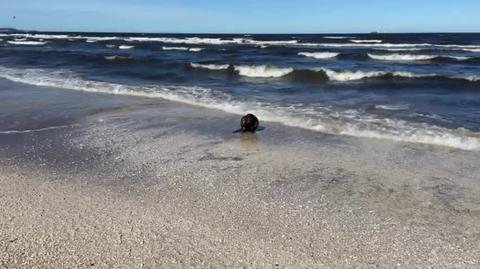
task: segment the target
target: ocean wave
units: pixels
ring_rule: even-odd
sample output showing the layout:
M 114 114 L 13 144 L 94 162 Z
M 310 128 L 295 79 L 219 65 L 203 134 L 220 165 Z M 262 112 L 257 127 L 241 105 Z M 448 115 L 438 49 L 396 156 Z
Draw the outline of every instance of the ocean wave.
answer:
M 162 37 L 130 37 L 124 40 L 140 42 L 155 42 L 175 44 L 196 44 L 213 45 L 236 44 L 243 40 L 242 38 L 232 39 L 210 38 L 189 37 L 185 38 Z
M 214 38 L 187 37 L 185 38 L 162 37 L 132 37 L 125 39 L 126 41 L 147 42 L 155 42 L 175 44 L 203 45 L 227 45 L 231 44 L 244 45 L 270 46 L 291 45 L 297 44 L 299 42 L 296 40 L 274 40 L 270 41 L 266 40 L 257 40 L 245 38 L 234 38 L 230 39 Z
M 299 55 L 317 59 L 325 59 L 337 57 L 340 53 L 326 52 L 301 52 L 297 54 Z
M 436 49 L 463 50 L 473 52 L 480 52 L 480 45 L 448 44 L 414 43 L 385 43 L 381 40 L 369 40 L 353 39 L 356 37 L 336 36 L 324 36 L 325 39 L 349 39 L 350 43 L 303 43 L 296 40 L 257 40 L 250 38 L 215 38 L 193 37 L 144 37 L 132 36 L 128 37 L 122 36 L 103 36 L 52 34 L 37 34 L 15 33 L 13 34 L 2 34 L 0 36 L 5 37 L 40 39 L 51 40 L 55 39 L 62 40 L 60 39 L 75 40 L 82 39 L 88 42 L 92 42 L 117 40 L 121 40 L 129 42 L 157 42 L 175 44 L 194 44 L 217 45 L 226 45 L 230 44 L 245 45 L 284 46 L 326 47 L 344 47 L 363 48 L 406 49 L 410 48 L 427 49 Z
M 381 43 L 384 41 L 382 40 L 356 40 L 352 39 L 351 41 L 350 39 L 350 42 L 357 43 Z
M 294 69 L 292 68 L 282 68 L 271 66 L 265 65 L 262 65 L 258 66 L 234 66 L 234 70 L 238 72 L 240 74 L 239 75 L 248 77 L 257 78 L 275 78 L 284 76 L 294 71 Z
M 204 64 L 194 63 L 190 63 L 190 66 L 194 68 L 206 69 L 213 70 L 226 70 L 231 66 L 228 64 L 221 64 L 223 65 L 215 64 Z
M 439 55 L 428 55 L 408 54 L 390 54 L 386 55 L 370 54 L 369 52 L 368 56 L 373 59 L 377 60 L 390 61 L 422 61 L 434 59 L 439 57 Z
M 367 70 L 335 70 L 323 67 L 310 69 L 297 69 L 289 67 L 277 67 L 266 65 L 251 66 L 243 65 L 215 64 L 205 64 L 191 63 L 190 66 L 194 68 L 200 68 L 218 71 L 223 71 L 227 70 L 232 66 L 234 71 L 239 75 L 254 78 L 279 78 L 284 77 L 288 79 L 299 81 L 317 83 L 322 83 L 327 81 L 344 82 L 355 81 L 367 79 L 385 80 L 400 79 L 425 79 L 456 80 L 475 83 L 480 81 L 480 76 L 472 74 L 468 75 L 441 74 L 433 73 L 416 73 L 404 71 Z
M 7 41 L 7 43 L 14 45 L 24 45 L 35 46 L 39 46 L 47 44 L 49 42 L 43 41 Z
M 132 60 L 132 58 L 127 56 L 111 55 L 113 56 L 104 56 L 104 60 L 105 59 L 109 61 L 123 61 Z
M 427 50 L 430 48 L 375 48 L 375 50 L 386 51 L 396 52 L 411 51 L 418 51 Z
M 465 61 L 474 60 L 478 58 L 478 57 L 465 56 L 445 55 L 431 55 L 409 54 L 381 54 L 383 55 L 375 54 L 370 54 L 369 52 L 368 56 L 372 59 L 386 61 L 414 61 L 437 60 L 448 60 Z
M 399 71 L 395 72 L 385 71 L 336 71 L 331 69 L 323 68 L 322 68 L 316 70 L 321 71 L 328 76 L 330 80 L 335 81 L 344 82 L 349 81 L 360 80 L 368 78 L 396 77 L 401 78 L 431 78 L 439 76 L 436 74 L 420 74 L 409 72 Z
M 134 48 L 136 46 L 126 45 L 121 45 L 117 48 L 125 50 Z
M 409 109 L 409 105 L 403 104 L 399 104 L 397 105 L 375 105 L 376 110 L 377 109 L 388 110 L 394 111 L 403 110 L 407 110 Z
M 162 47 L 162 50 L 169 51 L 183 51 L 198 52 L 204 50 L 204 48 L 196 48 L 180 47 L 164 47 L 166 46 Z
M 355 37 L 341 36 L 325 36 L 321 38 L 328 39 L 352 39 Z
M 268 103 L 251 100 L 237 100 L 232 96 L 221 91 L 200 87 L 165 86 L 154 85 L 134 86 L 86 80 L 69 71 L 58 71 L 34 69 L 17 69 L 0 67 L 0 77 L 22 83 L 98 93 L 112 94 L 158 98 L 219 110 L 240 115 L 247 113 L 254 113 L 260 116 L 263 121 L 270 122 L 277 122 L 285 125 L 318 131 L 331 134 L 383 139 L 406 142 L 430 144 L 468 150 L 480 150 L 480 134 L 464 129 L 449 129 L 424 123 L 411 122 L 380 117 L 355 110 L 343 110 L 324 107 L 318 105 L 306 107 L 300 104 L 296 105 L 285 105 L 274 103 Z
M 375 49 L 392 50 L 397 49 L 398 51 L 403 50 L 430 50 L 434 49 L 439 50 L 458 50 L 475 51 L 480 50 L 480 45 L 473 45 L 441 44 L 419 43 L 299 43 L 298 45 L 313 47 L 339 48 L 366 48 Z

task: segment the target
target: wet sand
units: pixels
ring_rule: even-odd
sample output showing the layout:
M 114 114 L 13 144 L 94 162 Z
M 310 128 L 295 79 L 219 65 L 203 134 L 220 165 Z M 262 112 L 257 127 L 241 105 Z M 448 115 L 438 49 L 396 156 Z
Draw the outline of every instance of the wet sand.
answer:
M 0 230 L 0 268 L 170 268 L 174 267 L 261 268 L 479 268 L 480 262 L 480 184 L 479 153 L 448 148 L 388 141 L 335 136 L 263 122 L 264 130 L 255 134 L 232 134 L 238 127 L 239 117 L 220 112 L 161 100 L 96 94 L 37 87 L 0 80 Z

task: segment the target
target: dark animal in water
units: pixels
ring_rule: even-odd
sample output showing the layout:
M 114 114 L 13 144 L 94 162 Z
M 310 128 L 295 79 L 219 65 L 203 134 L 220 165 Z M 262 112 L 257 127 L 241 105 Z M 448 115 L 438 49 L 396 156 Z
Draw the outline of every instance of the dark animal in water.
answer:
M 247 114 L 241 118 L 241 128 L 234 132 L 255 132 L 259 126 L 259 121 L 256 116 L 255 116 L 252 114 Z

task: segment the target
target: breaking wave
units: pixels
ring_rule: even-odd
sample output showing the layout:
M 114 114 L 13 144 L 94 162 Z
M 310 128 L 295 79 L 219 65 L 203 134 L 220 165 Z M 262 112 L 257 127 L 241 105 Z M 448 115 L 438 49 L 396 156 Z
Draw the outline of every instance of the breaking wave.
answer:
M 451 75 L 431 73 L 416 73 L 404 71 L 364 70 L 335 70 L 327 68 L 301 69 L 296 69 L 288 67 L 277 67 L 266 65 L 251 66 L 243 65 L 215 64 L 208 64 L 190 63 L 190 67 L 219 71 L 232 70 L 241 76 L 256 78 L 279 78 L 283 77 L 299 81 L 314 82 L 324 82 L 329 81 L 340 82 L 344 82 L 368 79 L 384 80 L 399 79 L 433 79 L 458 80 L 468 82 L 480 82 L 480 76 L 474 75 Z
M 92 42 L 119 40 L 130 42 L 156 42 L 172 44 L 188 44 L 193 45 L 197 44 L 210 45 L 224 45 L 233 44 L 240 45 L 269 46 L 289 46 L 312 47 L 333 47 L 385 49 L 395 49 L 402 50 L 415 49 L 422 50 L 426 49 L 449 50 L 460 50 L 474 52 L 480 52 L 480 45 L 446 44 L 416 43 L 383 43 L 383 40 L 368 39 L 364 40 L 358 39 L 353 39 L 356 37 L 336 36 L 323 36 L 324 39 L 333 39 L 341 40 L 348 39 L 349 43 L 315 43 L 301 42 L 297 40 L 258 40 L 247 37 L 235 38 L 218 38 L 196 37 L 165 37 L 111 36 L 70 35 L 58 34 L 37 34 L 17 33 L 15 34 L 1 34 L 2 37 L 26 38 L 42 40 L 84 40 L 88 42 Z
M 190 66 L 194 68 L 206 69 L 213 70 L 227 70 L 230 66 L 229 64 L 225 64 L 221 65 L 217 64 L 204 64 L 194 63 L 190 63 Z
M 301 52 L 297 54 L 299 55 L 317 59 L 325 59 L 337 57 L 340 53 L 326 52 Z
M 36 69 L 17 69 L 0 67 L 0 77 L 14 81 L 33 85 L 53 87 L 99 93 L 138 96 L 153 98 L 160 98 L 237 114 L 253 113 L 261 115 L 263 121 L 276 122 L 290 126 L 303 128 L 326 133 L 359 137 L 386 139 L 397 141 L 429 144 L 452 147 L 467 150 L 480 150 L 480 134 L 462 128 L 450 129 L 424 123 L 410 122 L 381 117 L 354 110 L 336 110 L 318 105 L 307 106 L 259 102 L 254 100 L 237 100 L 232 96 L 221 91 L 200 87 L 161 86 L 157 85 L 134 86 L 81 79 L 74 73 L 67 71 L 56 71 Z
M 239 75 L 248 77 L 257 78 L 273 78 L 282 77 L 288 74 L 293 72 L 295 70 L 292 68 L 282 68 L 265 65 L 262 65 L 258 66 L 234 66 L 234 70 L 238 72 L 240 74 Z
M 477 59 L 479 59 L 475 57 L 465 56 L 442 55 L 431 55 L 409 54 L 374 54 L 368 53 L 370 54 L 367 54 L 369 58 L 376 60 L 389 61 L 415 61 L 438 60 L 448 60 L 465 61 Z
M 373 59 L 377 60 L 390 61 L 421 61 L 434 59 L 440 56 L 436 55 L 427 55 L 407 54 L 392 54 L 386 55 L 370 54 L 369 52 L 368 56 Z
M 180 47 L 164 47 L 166 46 L 162 47 L 162 50 L 169 51 L 183 51 L 198 52 L 203 50 L 203 48 L 196 48 Z
M 351 42 L 356 43 L 381 43 L 384 41 L 382 40 L 355 40 L 354 39 L 350 40 Z
M 105 59 L 109 61 L 127 61 L 132 60 L 132 58 L 127 56 L 111 55 L 113 56 L 104 56 L 104 60 Z
M 322 38 L 327 39 L 352 39 L 355 37 L 341 36 L 325 36 Z
M 39 46 L 47 44 L 47 42 L 45 41 L 6 41 L 10 44 L 15 45 L 24 45 Z
M 403 110 L 407 110 L 409 109 L 409 105 L 403 104 L 399 104 L 401 105 L 376 105 L 375 107 L 376 109 L 389 110 L 394 111 Z
M 126 45 L 120 45 L 118 48 L 123 50 L 132 49 L 136 46 Z

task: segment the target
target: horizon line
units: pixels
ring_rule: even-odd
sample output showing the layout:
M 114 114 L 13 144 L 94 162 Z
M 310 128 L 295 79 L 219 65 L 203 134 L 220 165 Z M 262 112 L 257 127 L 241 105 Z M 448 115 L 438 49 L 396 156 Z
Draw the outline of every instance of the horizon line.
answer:
M 248 35 L 354 35 L 358 34 L 362 35 L 369 34 L 480 34 L 480 32 L 466 31 L 450 31 L 444 32 L 438 31 L 428 32 L 424 31 L 414 32 L 416 31 L 408 32 L 410 31 L 402 32 L 382 32 L 378 31 L 366 32 L 298 32 L 294 33 L 290 32 L 225 32 L 172 32 L 168 31 L 164 32 L 150 32 L 128 31 L 91 31 L 69 30 L 35 30 L 29 29 L 29 30 L 13 28 L 14 27 L 0 27 L 0 29 L 4 29 L 22 32 L 38 32 L 61 33 L 102 33 L 100 34 L 108 33 L 131 34 L 187 34 L 216 35 L 241 35 L 239 34 Z

